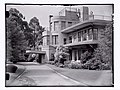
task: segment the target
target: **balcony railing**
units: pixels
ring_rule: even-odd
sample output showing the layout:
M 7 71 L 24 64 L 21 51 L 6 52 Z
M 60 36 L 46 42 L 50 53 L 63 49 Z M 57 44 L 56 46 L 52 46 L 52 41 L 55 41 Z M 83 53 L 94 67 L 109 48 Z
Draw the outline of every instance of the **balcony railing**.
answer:
M 89 20 L 99 19 L 100 20 L 107 20 L 112 21 L 112 16 L 99 15 L 89 15 Z

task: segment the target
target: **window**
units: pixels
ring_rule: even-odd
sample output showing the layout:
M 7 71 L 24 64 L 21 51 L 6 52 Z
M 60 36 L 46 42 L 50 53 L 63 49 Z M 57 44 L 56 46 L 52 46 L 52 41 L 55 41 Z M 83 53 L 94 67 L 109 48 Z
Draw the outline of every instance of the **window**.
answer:
M 78 41 L 81 41 L 81 32 L 78 32 Z
M 64 38 L 64 44 L 67 44 L 67 40 L 68 39 Z
M 81 58 L 81 50 L 78 50 L 78 60 L 82 59 Z
M 48 34 L 47 39 L 47 45 L 51 44 L 50 43 L 50 36 Z
M 93 40 L 97 40 L 98 38 L 98 29 L 93 29 Z
M 74 54 L 74 59 L 76 62 L 77 58 L 77 51 L 75 49 Z
M 68 27 L 72 26 L 72 22 L 68 22 Z
M 46 39 L 47 41 L 47 36 L 44 36 L 43 43 L 43 45 L 47 45 Z
M 56 21 L 54 23 L 54 31 L 60 30 L 59 29 L 59 23 L 60 22 Z
M 72 60 L 72 50 L 69 50 L 69 54 L 71 54 L 69 56 L 69 60 Z
M 52 44 L 54 45 L 58 44 L 58 35 L 52 35 Z
M 50 43 L 50 37 L 51 36 L 48 35 L 44 36 L 43 43 L 43 45 L 49 45 Z
M 72 36 L 70 36 L 69 39 L 69 43 L 72 43 Z
M 61 23 L 61 30 L 62 30 L 66 28 L 66 23 L 67 22 L 63 21 Z
M 43 55 L 43 59 L 45 59 L 45 55 Z
M 83 31 L 82 32 L 82 37 L 83 41 L 86 41 L 87 39 L 87 31 L 85 30 Z
M 73 33 L 73 39 L 76 40 L 77 38 L 77 33 Z
M 92 40 L 93 35 L 92 30 L 93 29 L 89 29 L 88 32 L 88 40 Z

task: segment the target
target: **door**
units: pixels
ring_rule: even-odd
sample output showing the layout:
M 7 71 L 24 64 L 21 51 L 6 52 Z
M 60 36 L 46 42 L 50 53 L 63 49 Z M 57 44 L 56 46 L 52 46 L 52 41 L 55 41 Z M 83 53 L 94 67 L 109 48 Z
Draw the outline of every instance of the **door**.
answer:
M 38 58 L 38 62 L 41 63 L 42 63 L 42 55 L 39 54 Z
M 81 50 L 79 48 L 78 53 L 78 60 L 82 59 L 81 58 Z

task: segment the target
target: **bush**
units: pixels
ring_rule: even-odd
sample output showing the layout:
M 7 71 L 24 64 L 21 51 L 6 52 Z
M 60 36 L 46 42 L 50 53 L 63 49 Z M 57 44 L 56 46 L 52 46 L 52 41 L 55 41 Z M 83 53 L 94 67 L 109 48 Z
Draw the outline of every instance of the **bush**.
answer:
M 58 67 L 60 65 L 58 64 L 63 64 L 64 66 L 64 63 L 68 58 L 69 55 L 68 50 L 69 52 L 68 47 L 62 46 L 58 46 L 56 49 L 56 51 L 54 55 L 55 56 L 54 61 L 55 59 L 55 63 Z
M 68 67 L 68 66 L 71 62 L 72 61 L 68 60 L 64 62 L 64 67 Z
M 6 67 L 6 71 L 11 73 L 15 73 L 18 68 L 17 66 L 13 65 L 7 65 Z
M 73 61 L 75 62 L 72 62 L 69 64 L 68 65 L 69 68 L 74 69 L 82 69 L 82 64 L 79 62 Z
M 87 51 L 81 55 L 81 62 L 82 64 L 87 63 L 85 62 L 92 58 L 92 53 Z
M 46 63 L 53 65 L 54 65 L 54 61 L 49 61 Z
M 109 64 L 102 63 L 100 66 L 100 69 L 103 70 L 110 70 L 111 68 Z
M 110 70 L 110 66 L 111 65 L 107 64 L 104 63 L 100 61 L 102 60 L 98 60 L 95 58 L 91 58 L 91 59 L 87 61 L 87 62 L 82 65 L 83 69 L 96 70 Z

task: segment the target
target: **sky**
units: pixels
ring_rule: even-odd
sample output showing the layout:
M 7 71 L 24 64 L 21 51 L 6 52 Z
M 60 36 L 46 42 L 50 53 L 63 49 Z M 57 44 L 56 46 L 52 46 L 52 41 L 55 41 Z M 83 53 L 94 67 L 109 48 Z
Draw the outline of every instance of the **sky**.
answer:
M 49 15 L 58 16 L 59 11 L 61 11 L 64 7 L 65 9 L 65 6 L 59 5 L 6 5 L 6 10 L 9 10 L 11 8 L 15 8 L 19 11 L 25 16 L 25 20 L 29 23 L 30 19 L 34 17 L 37 17 L 39 19 L 40 25 L 44 27 L 48 27 L 49 25 Z M 96 15 L 103 15 L 110 16 L 112 13 L 112 6 L 110 5 L 85 5 L 83 6 L 88 6 L 89 7 L 89 11 L 94 11 L 92 12 Z M 83 7 L 80 5 L 76 5 L 78 6 L 72 6 L 70 7 L 78 8 Z M 68 7 L 67 5 L 66 7 Z

